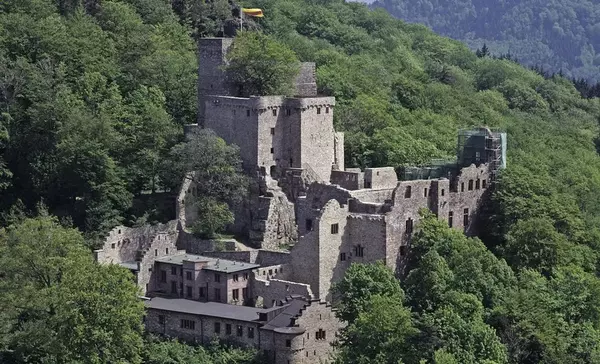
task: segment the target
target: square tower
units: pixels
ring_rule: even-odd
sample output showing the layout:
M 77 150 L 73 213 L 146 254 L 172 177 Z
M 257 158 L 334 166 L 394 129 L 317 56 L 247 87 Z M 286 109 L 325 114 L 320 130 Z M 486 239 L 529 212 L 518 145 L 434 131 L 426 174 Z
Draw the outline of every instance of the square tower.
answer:
M 211 95 L 234 96 L 234 91 L 232 85 L 228 83 L 223 68 L 227 64 L 226 59 L 227 53 L 233 42 L 233 38 L 200 38 L 198 46 L 198 60 L 199 64 L 198 71 L 198 124 L 204 127 L 205 113 L 205 104 L 206 96 Z

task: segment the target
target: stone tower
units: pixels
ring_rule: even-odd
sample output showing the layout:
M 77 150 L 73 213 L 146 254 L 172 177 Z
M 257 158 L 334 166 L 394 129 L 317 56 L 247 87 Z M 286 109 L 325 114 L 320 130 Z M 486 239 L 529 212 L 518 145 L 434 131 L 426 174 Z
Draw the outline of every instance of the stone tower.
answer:
M 226 55 L 233 42 L 233 38 L 203 38 L 199 40 L 198 55 L 198 60 L 199 64 L 198 71 L 198 124 L 204 127 L 205 113 L 205 99 L 207 95 L 213 95 L 234 96 L 234 88 L 227 82 L 223 68 L 226 64 Z

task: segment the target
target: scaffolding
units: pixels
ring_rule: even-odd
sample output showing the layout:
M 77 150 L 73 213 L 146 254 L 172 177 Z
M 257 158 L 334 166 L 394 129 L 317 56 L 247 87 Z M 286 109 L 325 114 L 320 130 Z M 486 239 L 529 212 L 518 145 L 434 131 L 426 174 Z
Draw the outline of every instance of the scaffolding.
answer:
M 472 164 L 478 165 L 487 163 L 489 167 L 490 179 L 490 183 L 496 184 L 499 170 L 505 168 L 506 164 L 506 133 L 488 128 L 475 128 L 473 129 L 464 129 L 459 131 L 457 148 L 458 164 L 460 168 L 468 167 Z

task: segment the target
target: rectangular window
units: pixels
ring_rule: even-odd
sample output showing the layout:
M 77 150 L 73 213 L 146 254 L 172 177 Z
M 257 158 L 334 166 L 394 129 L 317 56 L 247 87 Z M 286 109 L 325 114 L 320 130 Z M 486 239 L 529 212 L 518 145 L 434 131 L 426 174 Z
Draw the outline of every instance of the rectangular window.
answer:
M 158 249 L 157 250 L 156 248 L 154 253 L 156 257 L 158 254 Z
M 167 272 L 165 270 L 161 270 L 161 281 L 162 283 L 166 283 L 167 281 Z
M 192 276 L 192 272 L 188 271 L 186 273 L 186 279 L 189 280 L 193 280 Z
M 242 337 L 243 335 L 243 326 L 239 325 L 237 325 L 237 335 L 238 337 Z
M 246 110 L 246 113 L 247 117 L 250 117 L 250 110 Z
M 478 179 L 476 180 L 475 189 L 478 190 L 480 189 L 480 179 Z
M 159 315 L 158 318 L 158 323 L 162 325 L 164 325 L 166 321 L 165 318 L 165 316 L 163 315 Z
M 234 301 L 238 301 L 239 299 L 239 289 L 234 289 L 232 292 L 232 296 Z
M 270 153 L 273 154 L 274 152 L 274 148 L 270 148 Z
M 272 115 L 275 116 L 277 116 L 277 109 L 273 109 L 272 111 Z
M 176 275 L 177 273 L 177 267 L 171 267 L 171 275 Z
M 252 327 L 248 327 L 248 338 L 254 338 L 254 328 Z
M 286 342 L 286 347 L 291 347 L 291 340 L 287 339 Z
M 115 244 L 113 244 L 115 243 L 111 244 L 111 248 L 114 249 L 115 249 Z
M 192 298 L 193 296 L 193 287 L 191 286 L 186 286 L 187 296 L 188 298 Z
M 205 288 L 203 287 L 202 286 L 199 290 L 199 297 L 203 298 L 204 296 L 205 298 Z
M 175 281 L 171 281 L 171 293 L 173 294 L 177 294 L 177 282 Z
M 402 245 L 401 247 L 400 245 L 400 256 L 404 256 L 406 253 L 406 246 Z
M 338 234 L 339 230 L 339 224 L 335 223 L 337 224 L 332 224 L 331 227 L 331 234 Z
M 441 196 L 444 196 L 445 194 L 445 189 L 442 189 L 441 192 Z
M 411 186 L 406 186 L 405 192 L 405 196 L 403 197 L 407 198 L 411 198 L 412 190 Z
M 319 107 L 317 107 L 317 114 L 321 114 L 321 108 Z
M 247 288 L 242 288 L 242 298 L 245 299 L 247 298 Z
M 480 152 L 476 151 L 478 152 L 475 152 L 475 156 L 477 162 L 478 161 L 480 160 Z
M 193 330 L 195 330 L 195 321 L 191 320 L 182 319 L 180 323 L 180 327 L 184 329 Z
M 270 131 L 271 135 L 275 135 L 275 128 L 270 128 Z
M 467 208 L 464 209 L 463 222 L 463 226 L 466 228 L 469 224 L 469 209 Z
M 451 229 L 453 226 L 453 212 L 451 211 L 449 211 L 448 216 L 448 224 Z
M 170 254 L 169 253 L 169 249 L 167 248 L 164 250 L 166 251 L 166 255 Z
M 364 255 L 364 247 L 363 247 L 360 245 L 356 245 L 354 248 L 354 253 L 356 257 L 363 257 Z
M 324 330 L 320 329 L 315 333 L 316 339 L 317 340 L 325 340 L 326 338 L 326 332 Z
M 220 278 L 221 278 L 219 274 L 215 274 L 214 276 L 215 282 L 220 283 Z
M 232 329 L 231 324 L 226 324 L 226 333 L 227 335 L 231 335 L 232 331 Z
M 239 275 L 237 274 L 233 274 L 233 280 L 234 282 L 238 282 L 239 280 Z
M 216 334 L 220 334 L 221 325 L 220 322 L 215 322 L 214 325 L 214 331 Z
M 328 114 L 330 109 L 328 108 L 330 107 L 326 107 L 325 112 L 327 114 Z
M 313 223 L 312 219 L 306 219 L 305 224 L 306 230 L 308 231 L 312 231 L 313 229 Z
M 346 253 L 341 253 L 340 255 L 340 259 L 341 261 L 345 261 L 346 259 Z
M 464 182 L 461 182 L 461 192 L 464 192 L 465 188 L 464 189 L 465 185 L 464 187 Z
M 408 235 L 412 234 L 413 230 L 413 220 L 410 218 L 406 220 L 406 226 L 405 231 L 407 235 Z
M 291 109 L 287 108 L 289 109 L 286 109 L 286 115 L 289 116 L 291 115 Z
M 469 180 L 468 185 L 468 189 L 469 191 L 473 190 L 473 180 Z
M 428 195 L 428 188 L 424 188 L 424 197 L 427 197 Z
M 485 189 L 486 187 L 486 179 L 483 179 L 482 182 L 482 188 Z
M 219 288 L 215 288 L 214 291 L 214 297 L 215 301 L 220 302 L 221 300 L 221 290 Z
M 243 278 L 244 276 L 244 280 L 248 280 L 249 276 L 249 273 L 244 273 Z

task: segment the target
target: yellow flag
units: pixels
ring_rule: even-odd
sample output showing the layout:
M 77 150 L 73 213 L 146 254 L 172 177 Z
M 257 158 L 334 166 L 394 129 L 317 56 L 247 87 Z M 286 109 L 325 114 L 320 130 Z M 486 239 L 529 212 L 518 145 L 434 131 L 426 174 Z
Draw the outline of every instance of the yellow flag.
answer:
M 256 17 L 264 17 L 264 15 L 262 9 L 254 8 L 242 8 L 242 12 L 247 15 L 249 16 Z

